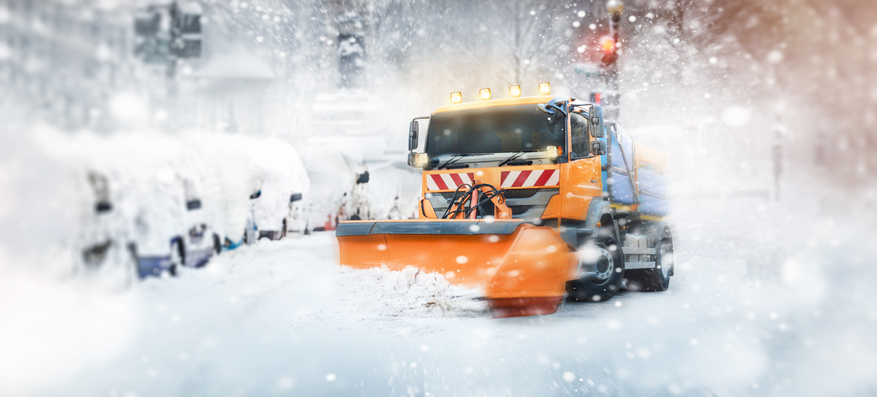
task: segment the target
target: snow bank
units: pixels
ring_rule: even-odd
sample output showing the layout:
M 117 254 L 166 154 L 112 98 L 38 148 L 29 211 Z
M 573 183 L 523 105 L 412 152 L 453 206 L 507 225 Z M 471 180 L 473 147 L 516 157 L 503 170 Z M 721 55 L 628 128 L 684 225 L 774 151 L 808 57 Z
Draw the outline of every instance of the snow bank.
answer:
M 393 271 L 386 268 L 354 269 L 343 266 L 338 280 L 339 288 L 350 293 L 349 300 L 359 302 L 354 306 L 358 311 L 368 307 L 368 315 L 374 315 L 394 317 L 473 317 L 484 316 L 487 312 L 487 305 L 483 298 L 483 291 L 450 284 L 441 274 L 424 272 L 410 265 L 402 271 Z M 350 308 L 338 308 L 345 311 Z
M 115 294 L 95 288 L 92 283 L 73 283 L 47 279 L 29 274 L 5 272 L 0 282 L 0 352 L 0 395 L 9 396 L 26 395 L 50 381 L 57 382 L 70 380 L 86 368 L 107 364 L 124 352 L 137 335 L 141 314 L 129 309 L 138 302 L 132 296 Z M 73 395 L 69 391 L 61 394 Z

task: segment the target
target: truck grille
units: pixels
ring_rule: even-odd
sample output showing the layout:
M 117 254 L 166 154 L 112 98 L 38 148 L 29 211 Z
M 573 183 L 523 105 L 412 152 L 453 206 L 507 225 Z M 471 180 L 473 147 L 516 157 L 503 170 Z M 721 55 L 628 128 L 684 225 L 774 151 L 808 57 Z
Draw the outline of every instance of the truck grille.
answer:
M 510 189 L 506 190 L 504 195 L 508 199 L 517 199 L 530 198 L 534 196 L 541 191 L 545 191 L 550 190 L 555 191 L 555 195 L 558 189 L 540 189 Z M 428 195 L 439 195 L 447 200 L 453 197 L 454 192 L 441 192 L 439 193 L 428 193 Z
M 538 219 L 541 215 L 548 203 L 551 197 L 559 193 L 558 188 L 536 188 L 534 189 L 510 189 L 505 191 L 506 203 L 511 210 L 514 218 Z M 441 216 L 448 207 L 453 196 L 453 192 L 438 192 L 436 193 L 427 193 L 426 198 L 430 200 L 437 214 Z M 491 211 L 493 206 L 488 204 L 484 209 Z

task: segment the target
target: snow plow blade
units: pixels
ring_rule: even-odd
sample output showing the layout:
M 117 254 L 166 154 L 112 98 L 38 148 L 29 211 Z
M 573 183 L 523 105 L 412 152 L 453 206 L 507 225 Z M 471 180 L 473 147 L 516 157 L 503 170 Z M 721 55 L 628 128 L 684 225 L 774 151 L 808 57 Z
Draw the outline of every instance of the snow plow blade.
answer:
M 360 221 L 340 222 L 336 231 L 340 254 L 340 263 L 355 268 L 368 268 L 386 266 L 392 270 L 401 270 L 408 266 L 417 267 L 427 272 L 442 273 L 450 283 L 470 287 L 479 287 L 484 290 L 493 316 L 497 318 L 550 314 L 555 313 L 564 296 L 566 282 L 574 276 L 576 261 L 574 250 L 568 246 L 553 228 L 536 226 L 517 220 L 432 220 L 389 221 Z

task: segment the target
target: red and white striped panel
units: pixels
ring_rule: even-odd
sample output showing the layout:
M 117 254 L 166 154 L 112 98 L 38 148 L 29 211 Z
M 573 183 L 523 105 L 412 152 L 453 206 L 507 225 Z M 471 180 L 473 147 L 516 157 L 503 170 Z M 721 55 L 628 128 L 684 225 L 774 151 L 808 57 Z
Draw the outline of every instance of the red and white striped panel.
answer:
M 532 170 L 510 171 L 503 171 L 501 174 L 501 188 L 518 187 L 528 187 L 551 186 L 555 186 L 559 184 L 559 170 L 553 169 L 545 170 Z
M 465 184 L 472 185 L 474 180 L 474 173 L 454 173 L 450 174 L 433 174 L 427 175 L 427 191 L 446 190 L 454 190 L 460 185 Z

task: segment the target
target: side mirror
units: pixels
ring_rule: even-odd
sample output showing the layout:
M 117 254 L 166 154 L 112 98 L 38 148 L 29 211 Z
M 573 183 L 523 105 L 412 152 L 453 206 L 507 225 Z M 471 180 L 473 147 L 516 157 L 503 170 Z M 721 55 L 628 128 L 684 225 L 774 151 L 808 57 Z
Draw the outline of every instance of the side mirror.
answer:
M 591 136 L 597 138 L 604 138 L 605 136 L 604 121 L 603 108 L 595 105 L 591 108 L 589 121 L 590 121 L 588 129 Z
M 103 213 L 108 212 L 112 210 L 112 205 L 110 202 L 104 201 L 100 201 L 96 203 L 95 207 L 95 211 L 98 213 Z
M 605 141 L 595 140 L 591 142 L 590 149 L 591 154 L 596 156 L 605 155 L 607 152 L 607 145 Z
M 417 120 L 412 120 L 409 127 L 409 151 L 412 151 L 418 147 L 419 126 Z
M 187 201 L 186 206 L 188 211 L 200 209 L 202 208 L 202 203 L 200 199 L 192 199 L 194 200 Z
M 364 184 L 369 182 L 369 174 L 367 170 L 363 173 L 358 175 L 357 177 L 356 184 Z
M 291 195 L 290 200 L 291 203 L 299 201 L 301 201 L 303 196 L 302 197 L 302 193 L 295 193 Z

